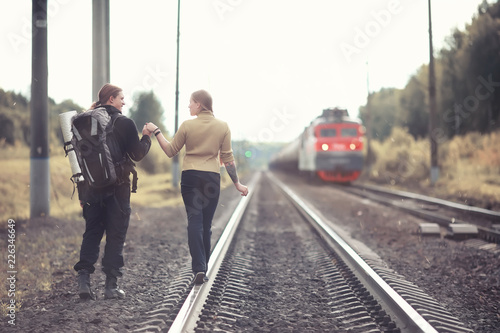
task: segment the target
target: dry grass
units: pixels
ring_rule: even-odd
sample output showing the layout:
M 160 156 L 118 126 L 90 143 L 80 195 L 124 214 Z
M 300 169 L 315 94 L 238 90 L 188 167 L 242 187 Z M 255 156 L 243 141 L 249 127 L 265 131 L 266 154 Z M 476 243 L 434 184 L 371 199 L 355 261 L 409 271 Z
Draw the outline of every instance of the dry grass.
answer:
M 17 147 L 16 149 L 6 148 L 0 150 L 0 193 L 0 220 L 6 221 L 10 218 L 21 220 L 28 219 L 30 214 L 30 168 L 29 149 L 25 147 Z M 81 219 L 81 209 L 79 204 L 77 192 L 73 193 L 74 188 L 70 178 L 71 172 L 68 160 L 63 154 L 53 154 L 50 158 L 50 178 L 50 215 L 59 219 L 76 220 Z M 131 205 L 158 207 L 181 203 L 180 191 L 172 187 L 171 180 L 172 176 L 170 172 L 165 172 L 151 175 L 138 167 L 138 192 L 131 195 Z M 163 156 L 166 162 L 169 159 Z M 0 228 L 5 228 L 5 223 Z
M 372 146 L 376 159 L 369 175 L 364 175 L 370 180 L 380 184 L 393 186 L 401 189 L 410 188 L 414 190 L 419 189 L 426 194 L 435 195 L 466 204 L 477 205 L 490 209 L 500 209 L 500 133 L 494 133 L 487 135 L 472 133 L 463 137 L 455 137 L 451 140 L 439 144 L 438 153 L 438 161 L 440 172 L 439 179 L 434 186 L 430 186 L 430 145 L 428 140 L 416 140 L 404 129 L 396 128 L 389 139 L 383 142 L 374 141 Z
M 2 151 L 0 163 L 0 215 L 2 223 L 0 229 L 6 228 L 6 222 L 9 218 L 24 219 L 29 216 L 29 198 L 30 194 L 29 181 L 30 177 L 29 162 L 29 150 L 24 148 L 24 156 L 19 155 L 21 148 L 18 150 L 10 148 L 9 151 Z M 7 158 L 9 152 L 12 153 L 12 158 Z

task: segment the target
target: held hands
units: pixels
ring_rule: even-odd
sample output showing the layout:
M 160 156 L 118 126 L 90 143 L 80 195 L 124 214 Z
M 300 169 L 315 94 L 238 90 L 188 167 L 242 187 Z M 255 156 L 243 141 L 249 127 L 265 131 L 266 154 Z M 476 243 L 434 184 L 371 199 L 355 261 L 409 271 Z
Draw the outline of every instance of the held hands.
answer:
M 158 130 L 158 127 L 154 124 L 150 122 L 144 125 L 142 132 L 143 135 L 147 135 L 151 137 L 154 133 L 157 128 Z
M 145 124 L 142 130 L 142 134 L 151 137 L 152 133 L 153 134 L 151 130 L 150 132 L 147 128 L 147 124 L 146 126 Z
M 157 127 L 154 123 L 148 122 L 147 124 L 146 122 L 145 128 L 152 133 L 154 133 L 155 130 L 158 129 L 158 125 Z

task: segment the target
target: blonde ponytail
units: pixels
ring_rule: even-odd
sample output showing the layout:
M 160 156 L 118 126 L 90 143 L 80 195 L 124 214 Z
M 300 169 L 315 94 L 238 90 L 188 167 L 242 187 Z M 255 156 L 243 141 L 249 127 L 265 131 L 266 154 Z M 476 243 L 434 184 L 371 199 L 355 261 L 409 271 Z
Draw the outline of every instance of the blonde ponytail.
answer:
M 211 111 L 213 112 L 212 103 L 212 98 L 210 94 L 207 91 L 203 90 L 199 90 L 192 93 L 191 98 L 196 102 L 201 104 L 202 110 L 206 110 Z

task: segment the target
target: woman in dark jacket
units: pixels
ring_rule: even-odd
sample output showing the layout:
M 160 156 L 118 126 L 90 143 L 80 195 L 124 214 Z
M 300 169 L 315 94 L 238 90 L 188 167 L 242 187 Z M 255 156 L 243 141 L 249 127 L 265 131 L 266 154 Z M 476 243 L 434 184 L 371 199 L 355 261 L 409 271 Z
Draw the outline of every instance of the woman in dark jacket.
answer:
M 125 172 L 117 183 L 104 190 L 96 190 L 86 186 L 85 182 L 79 183 L 79 196 L 86 224 L 82 242 L 79 262 L 73 267 L 78 273 L 79 294 L 81 299 L 95 299 L 95 295 L 90 286 L 90 276 L 95 270 L 94 264 L 98 261 L 100 243 L 105 232 L 106 234 L 106 243 L 102 260 L 102 269 L 106 276 L 105 290 L 104 294 L 105 298 L 123 298 L 126 294 L 117 286 L 117 278 L 122 276 L 121 268 L 124 266 L 123 249 L 130 218 L 130 193 L 131 195 L 129 172 Z M 119 115 L 114 124 L 113 133 L 120 148 L 122 159 L 130 157 L 133 161 L 140 161 L 148 152 L 151 145 L 150 132 L 144 127 L 142 132 L 143 136 L 139 140 L 137 126 L 133 120 L 121 115 L 122 108 L 125 104 L 122 89 L 110 84 L 105 84 L 98 93 L 98 101 L 92 104 L 91 109 L 102 107 L 109 113 L 111 117 Z

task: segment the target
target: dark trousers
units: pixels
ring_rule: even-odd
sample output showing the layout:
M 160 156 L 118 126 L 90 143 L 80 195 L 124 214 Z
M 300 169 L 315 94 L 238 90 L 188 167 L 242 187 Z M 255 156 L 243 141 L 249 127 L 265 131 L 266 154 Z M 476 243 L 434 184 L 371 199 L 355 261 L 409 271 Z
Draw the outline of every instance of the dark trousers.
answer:
M 188 241 L 190 252 L 192 259 L 192 269 L 194 273 L 207 271 L 211 248 L 211 232 L 212 220 L 218 203 L 220 192 L 220 174 L 212 172 L 208 172 L 195 170 L 187 170 L 182 172 L 181 181 L 181 192 L 187 213 L 188 223 Z
M 96 270 L 94 266 L 98 259 L 100 250 L 100 243 L 105 232 L 106 234 L 106 243 L 102 260 L 102 269 L 107 276 L 118 277 L 122 275 L 120 269 L 124 266 L 123 249 L 129 224 L 131 210 L 130 205 L 130 184 L 125 183 L 115 187 L 113 195 L 98 195 L 91 197 L 83 207 L 83 215 L 86 222 L 86 226 L 80 252 L 80 261 L 73 267 L 77 271 L 85 269 L 92 273 Z

